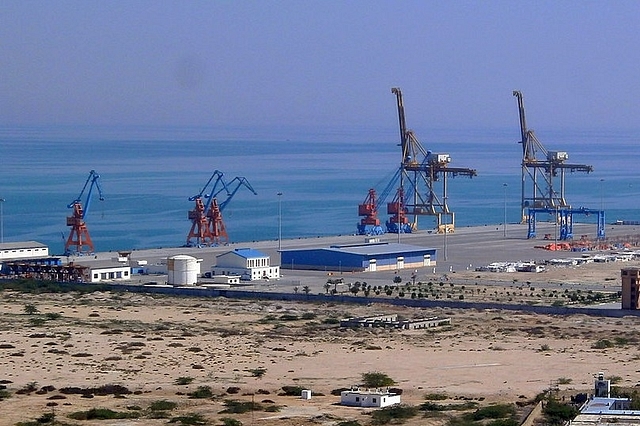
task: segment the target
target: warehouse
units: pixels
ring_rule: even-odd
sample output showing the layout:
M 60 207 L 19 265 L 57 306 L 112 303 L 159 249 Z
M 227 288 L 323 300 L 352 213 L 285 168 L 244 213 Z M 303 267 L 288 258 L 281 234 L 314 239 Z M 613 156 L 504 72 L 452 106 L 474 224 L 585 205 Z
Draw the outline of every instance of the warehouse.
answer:
M 352 271 L 379 271 L 436 266 L 436 249 L 397 243 L 376 242 L 371 243 L 336 245 L 324 248 L 281 250 L 281 267 L 291 269 L 323 270 L 343 272 Z

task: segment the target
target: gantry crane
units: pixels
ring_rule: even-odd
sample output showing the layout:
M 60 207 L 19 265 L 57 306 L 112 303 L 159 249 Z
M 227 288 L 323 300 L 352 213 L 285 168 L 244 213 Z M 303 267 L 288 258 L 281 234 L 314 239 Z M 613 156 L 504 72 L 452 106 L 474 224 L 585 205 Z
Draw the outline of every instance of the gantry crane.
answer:
M 383 191 L 378 195 L 377 191 L 373 188 L 369 189 L 368 194 L 363 203 L 359 204 L 358 209 L 358 213 L 362 218 L 357 227 L 359 235 L 382 235 L 385 231 L 380 224 L 380 220 L 378 216 L 381 207 L 393 189 L 399 183 L 400 169 L 395 171 L 393 178 L 387 184 Z M 388 232 L 398 232 L 395 228 L 396 224 L 404 222 L 398 217 L 393 216 L 386 224 Z M 410 226 L 404 228 L 401 232 L 411 232 Z M 403 210 L 397 209 L 400 214 Z
M 536 213 L 544 213 L 555 214 L 555 219 L 560 225 L 560 239 L 572 239 L 572 214 L 598 214 L 598 225 L 597 234 L 598 238 L 604 238 L 604 212 L 584 208 L 572 209 L 565 196 L 565 179 L 566 171 L 591 173 L 594 169 L 591 165 L 567 163 L 568 155 L 567 151 L 548 151 L 537 138 L 533 130 L 527 128 L 523 96 L 521 92 L 516 90 L 512 94 L 517 98 L 521 135 L 522 152 L 521 191 L 521 213 L 522 223 L 529 223 L 528 239 L 535 237 L 535 231 Z M 542 158 L 538 158 L 538 153 L 542 154 Z
M 208 225 L 208 229 L 213 245 L 227 244 L 229 240 L 223 220 L 222 216 L 222 212 L 229 203 L 241 186 L 245 187 L 255 195 L 257 195 L 256 191 L 255 191 L 245 177 L 236 177 L 226 185 L 227 191 L 227 198 L 219 204 L 218 203 L 216 198 L 214 198 L 210 208 L 207 213 Z M 229 192 L 228 188 L 234 185 L 235 181 L 235 188 Z
M 207 213 L 210 209 L 213 201 L 218 194 L 223 190 L 228 190 L 223 178 L 223 173 L 216 169 L 207 182 L 199 193 L 189 198 L 189 201 L 195 201 L 194 209 L 188 212 L 188 219 L 192 221 L 192 225 L 187 236 L 186 246 L 205 246 L 213 243 L 213 239 L 209 229 L 209 222 L 207 217 Z M 219 184 L 223 187 L 218 190 L 217 189 Z M 206 204 L 203 198 L 208 198 Z M 195 237 L 195 242 L 191 241 Z M 211 192 L 207 193 L 208 189 Z
M 358 209 L 359 215 L 363 217 L 357 227 L 359 235 L 381 235 L 385 232 L 380 224 L 380 220 L 378 217 L 378 207 L 377 194 L 374 188 L 368 190 L 368 194 L 363 203 L 359 205 Z
M 228 183 L 225 182 L 223 173 L 216 170 L 202 189 L 199 194 L 189 198 L 190 201 L 194 201 L 195 205 L 194 209 L 189 211 L 188 218 L 192 221 L 192 225 L 188 234 L 186 246 L 198 246 L 198 247 L 224 244 L 228 242 L 228 237 L 221 213 L 236 193 L 241 186 L 245 186 L 256 195 L 256 193 L 247 180 L 243 177 L 236 177 Z M 217 197 L 224 191 L 226 191 L 226 198 L 222 203 L 218 204 Z M 202 200 L 204 198 L 208 199 L 206 203 Z M 235 183 L 235 188 L 229 190 Z
M 100 176 L 92 169 L 78 197 L 66 207 L 73 209 L 73 215 L 67 217 L 66 224 L 71 227 L 70 233 L 65 243 L 65 255 L 77 254 L 80 255 L 94 252 L 94 246 L 85 222 L 85 218 L 88 214 L 90 205 L 92 192 L 94 187 L 98 188 L 100 202 L 104 200 L 102 190 L 98 181 Z M 86 200 L 83 207 L 81 200 L 84 193 L 88 189 Z
M 400 185 L 394 202 L 388 204 L 388 213 L 392 215 L 390 222 L 393 226 L 393 218 L 401 225 L 405 222 L 414 230 L 418 228 L 418 216 L 425 215 L 435 216 L 437 233 L 453 232 L 455 228 L 455 218 L 454 214 L 447 205 L 447 193 L 448 177 L 463 176 L 472 178 L 477 175 L 476 169 L 448 167 L 451 159 L 449 154 L 436 154 L 426 150 L 420 143 L 412 130 L 407 129 L 406 124 L 402 93 L 400 88 L 391 88 L 392 93 L 396 95 L 400 133 L 400 144 L 402 152 L 402 160 L 400 166 Z M 387 229 L 391 232 L 403 232 L 403 226 L 393 227 Z M 441 189 L 438 195 L 438 185 Z M 411 215 L 411 223 L 408 222 Z M 406 214 L 406 218 L 401 217 Z

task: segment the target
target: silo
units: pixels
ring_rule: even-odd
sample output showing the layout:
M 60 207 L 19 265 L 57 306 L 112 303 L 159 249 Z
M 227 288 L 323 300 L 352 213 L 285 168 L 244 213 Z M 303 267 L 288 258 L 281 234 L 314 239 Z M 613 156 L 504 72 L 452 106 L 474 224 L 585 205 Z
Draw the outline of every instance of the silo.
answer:
M 196 284 L 200 273 L 200 264 L 196 258 L 186 255 L 178 255 L 167 258 L 168 284 L 179 286 L 187 286 Z

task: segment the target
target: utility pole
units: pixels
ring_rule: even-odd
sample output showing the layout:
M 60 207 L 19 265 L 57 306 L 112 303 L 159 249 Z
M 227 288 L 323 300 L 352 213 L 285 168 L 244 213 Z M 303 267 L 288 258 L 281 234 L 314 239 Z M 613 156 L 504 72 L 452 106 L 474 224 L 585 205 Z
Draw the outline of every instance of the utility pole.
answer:
M 4 243 L 4 228 L 3 219 L 4 221 L 3 212 L 3 205 L 6 200 L 7 199 L 1 198 L 0 199 L 0 243 Z
M 507 183 L 503 183 L 504 193 L 504 208 L 503 229 L 503 237 L 506 238 L 507 234 L 507 187 Z
M 282 191 L 277 193 L 278 199 L 278 248 L 279 252 L 281 250 L 282 230 L 282 221 L 281 200 L 281 196 L 283 195 Z

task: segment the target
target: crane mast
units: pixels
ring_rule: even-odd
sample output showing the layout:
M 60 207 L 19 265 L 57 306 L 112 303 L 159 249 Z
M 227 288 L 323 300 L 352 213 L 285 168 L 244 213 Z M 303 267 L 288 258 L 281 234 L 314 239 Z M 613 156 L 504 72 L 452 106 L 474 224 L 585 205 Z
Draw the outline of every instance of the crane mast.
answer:
M 564 151 L 548 151 L 537 138 L 533 130 L 527 128 L 523 96 L 521 92 L 516 90 L 512 93 L 517 99 L 521 134 L 522 154 L 521 171 L 521 214 L 522 222 L 526 223 L 528 219 L 528 209 L 532 208 L 539 209 L 569 209 L 572 207 L 566 202 L 565 188 L 566 171 L 591 173 L 594 168 L 590 165 L 568 163 L 568 153 Z M 540 159 L 538 153 L 542 154 Z
M 74 209 L 72 215 L 67 217 L 66 221 L 67 225 L 71 227 L 70 233 L 65 243 L 65 255 L 78 254 L 78 255 L 94 253 L 94 245 L 90 236 L 85 220 L 89 210 L 92 197 L 91 198 L 94 186 L 98 189 L 100 202 L 104 200 L 103 194 L 98 180 L 100 176 L 92 169 L 78 197 L 66 207 Z M 86 200 L 83 207 L 81 199 L 88 187 Z
M 453 232 L 455 228 L 455 216 L 447 204 L 448 194 L 448 178 L 458 176 L 472 177 L 477 175 L 476 169 L 450 167 L 451 155 L 444 153 L 436 154 L 425 149 L 418 140 L 414 132 L 407 129 L 403 99 L 400 88 L 395 87 L 390 90 L 396 97 L 401 140 L 402 160 L 400 166 L 400 183 L 399 189 L 393 202 L 388 204 L 388 212 L 392 217 L 388 224 L 388 231 L 393 232 L 404 232 L 418 229 L 418 217 L 425 215 L 435 216 L 436 222 L 436 228 L 438 233 Z M 401 225 L 406 223 L 407 227 Z
M 228 243 L 228 236 L 222 216 L 222 212 L 234 196 L 240 187 L 244 186 L 250 190 L 255 196 L 257 194 L 245 177 L 236 177 L 228 183 L 224 181 L 224 175 L 221 171 L 216 170 L 198 194 L 188 199 L 195 202 L 194 209 L 189 211 L 188 218 L 192 223 L 190 230 L 187 236 L 186 246 L 212 246 Z M 217 197 L 224 191 L 226 191 L 227 198 L 219 204 Z M 234 185 L 236 186 L 231 190 L 229 189 Z M 207 199 L 206 204 L 202 199 Z

